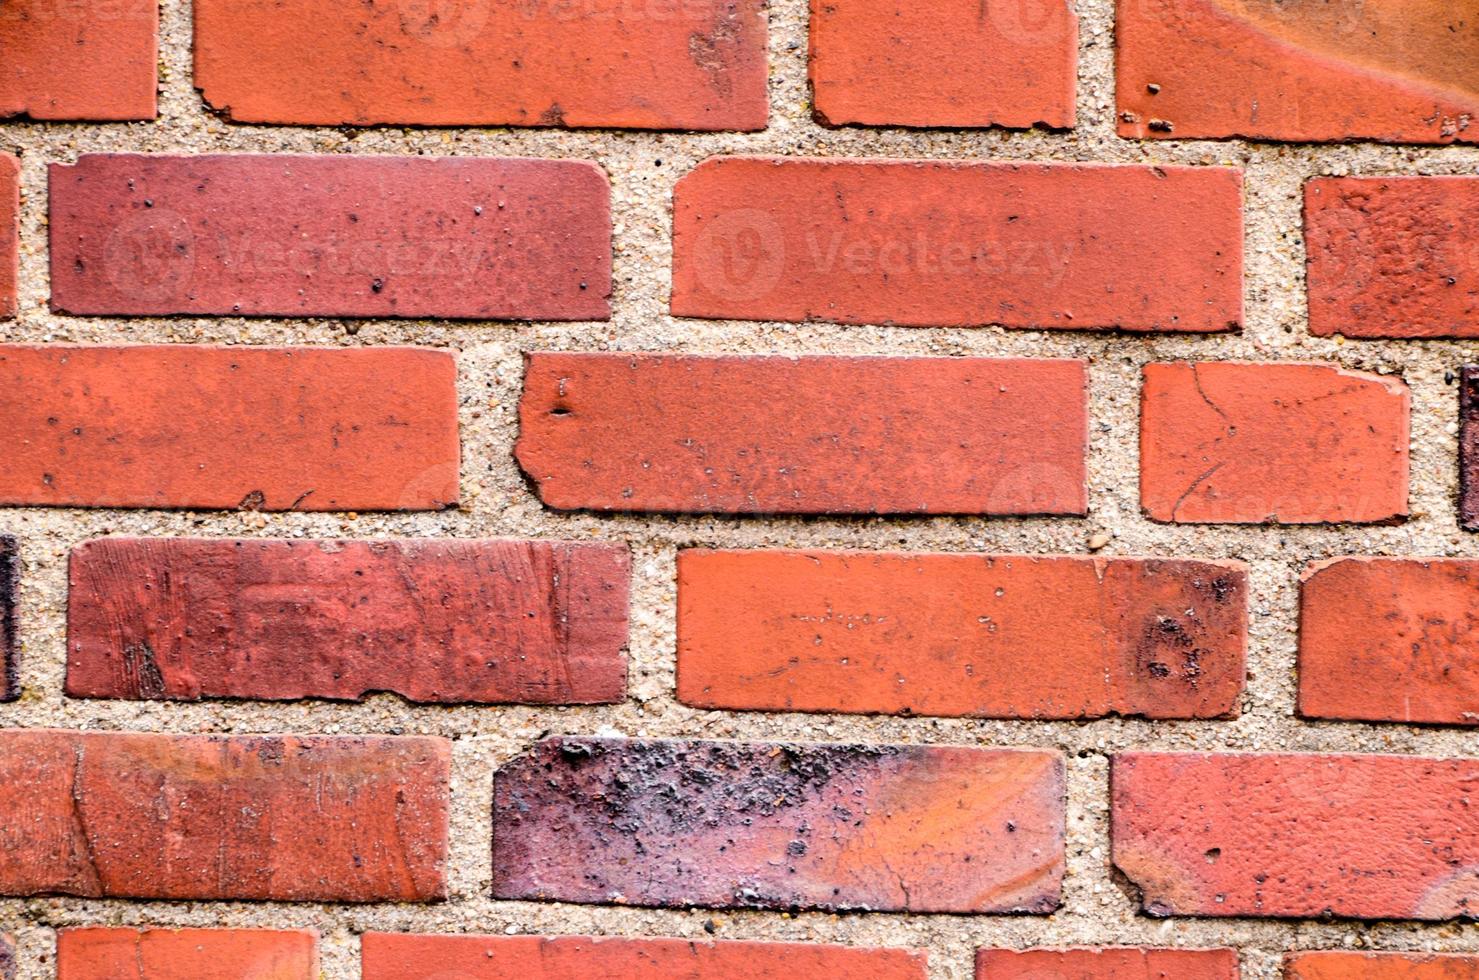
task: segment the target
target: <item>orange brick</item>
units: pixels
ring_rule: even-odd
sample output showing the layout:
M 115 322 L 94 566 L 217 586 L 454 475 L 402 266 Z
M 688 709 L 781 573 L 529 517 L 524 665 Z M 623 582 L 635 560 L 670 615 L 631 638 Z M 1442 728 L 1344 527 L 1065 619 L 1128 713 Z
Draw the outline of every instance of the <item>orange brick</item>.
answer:
M 1030 950 L 980 949 L 976 956 L 975 980 L 1133 980 L 1239 980 L 1239 960 L 1237 951 L 1230 949 L 1191 950 L 1140 948 L 1106 948 L 1102 949 Z
M 317 933 L 307 930 L 289 931 L 192 929 L 174 930 L 89 927 L 62 929 L 57 936 L 57 980 L 242 980 L 249 977 L 265 980 L 320 980 Z
M 4 0 L 0 12 L 0 118 L 21 116 L 46 121 L 111 121 L 152 120 L 156 114 L 158 43 L 158 5 L 156 0 Z

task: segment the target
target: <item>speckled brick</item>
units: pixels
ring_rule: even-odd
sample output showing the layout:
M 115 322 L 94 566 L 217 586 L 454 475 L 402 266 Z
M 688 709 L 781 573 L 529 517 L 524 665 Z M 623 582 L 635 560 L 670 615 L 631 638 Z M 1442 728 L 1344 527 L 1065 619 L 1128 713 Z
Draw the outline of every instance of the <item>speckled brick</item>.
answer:
M 18 159 L 8 154 L 0 153 L 0 319 L 7 319 L 14 316 L 18 308 L 19 246 L 20 171 Z
M 159 8 L 155 0 L 5 0 L 0 10 L 0 118 L 19 117 L 50 121 L 113 121 L 152 120 L 156 114 Z
M 57 933 L 57 980 L 321 980 L 316 932 L 308 930 L 282 931 L 246 929 L 143 929 L 98 927 L 94 928 L 64 928 Z

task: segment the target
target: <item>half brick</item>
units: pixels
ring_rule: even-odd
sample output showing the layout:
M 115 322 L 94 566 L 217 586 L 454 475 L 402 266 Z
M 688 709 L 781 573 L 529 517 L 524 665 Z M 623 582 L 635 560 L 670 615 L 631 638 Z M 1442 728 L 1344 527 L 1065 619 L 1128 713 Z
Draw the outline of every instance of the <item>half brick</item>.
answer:
M 1239 980 L 1239 954 L 1233 949 L 1190 950 L 1143 948 L 1097 948 L 1093 949 L 1037 949 L 1022 951 L 1002 949 L 980 949 L 976 955 L 975 980 L 1130 980 Z
M 1284 980 L 1479 980 L 1479 957 L 1462 955 L 1374 953 L 1334 951 L 1291 954 L 1285 957 Z
M 12 318 L 18 310 L 20 175 L 19 161 L 9 154 L 0 154 L 0 319 Z M 0 10 L 0 19 L 6 15 Z
M 1064 761 L 1059 753 L 946 747 L 825 745 L 566 738 L 546 740 L 494 774 L 493 893 L 496 898 L 665 907 L 856 910 L 958 913 L 1049 913 L 1058 907 L 1064 864 Z
M 156 117 L 159 8 L 157 0 L 5 0 L 0 9 L 0 118 L 22 117 L 50 121 L 115 121 L 152 120 Z
M 310 930 L 280 931 L 237 929 L 144 929 L 91 927 L 62 929 L 57 935 L 57 980 L 241 980 L 246 977 L 267 980 L 320 980 L 317 933 Z
M 804 551 L 684 551 L 678 561 L 678 696 L 686 704 L 706 708 L 1054 719 L 1096 718 L 1116 714 L 1163 718 L 1222 718 L 1236 716 L 1243 683 L 1246 636 L 1246 572 L 1236 563 L 1127 559 Z

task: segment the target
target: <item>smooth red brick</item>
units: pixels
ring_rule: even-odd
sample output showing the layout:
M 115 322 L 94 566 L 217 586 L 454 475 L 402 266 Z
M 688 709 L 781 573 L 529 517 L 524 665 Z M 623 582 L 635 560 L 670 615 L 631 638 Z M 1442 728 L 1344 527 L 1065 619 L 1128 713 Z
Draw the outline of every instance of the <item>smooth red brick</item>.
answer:
M 0 319 L 6 319 L 14 316 L 18 308 L 17 290 L 19 274 L 19 243 L 20 171 L 18 159 L 7 154 L 0 153 Z
M 1246 572 L 1236 563 L 1092 558 L 800 551 L 684 551 L 678 561 L 678 697 L 686 704 L 706 708 L 1054 719 L 1096 718 L 1115 714 L 1165 718 L 1235 717 L 1243 684 L 1246 631 Z
M 1242 172 L 1225 168 L 725 157 L 710 159 L 679 181 L 675 193 L 672 312 L 678 316 L 796 322 L 873 323 L 909 326 L 976 326 L 996 324 L 1011 328 L 1204 332 L 1238 329 L 1242 318 Z
M 1163 522 L 1260 524 L 1393 523 L 1406 518 L 1408 506 L 1410 392 L 1399 378 L 1343 370 L 1333 364 L 1200 362 L 1152 364 L 1145 366 L 1142 410 L 1140 491 L 1142 510 L 1150 519 Z
M 494 774 L 493 893 L 495 898 L 664 907 L 792 908 L 958 913 L 1010 912 L 1049 913 L 1058 907 L 1064 864 L 1064 762 L 1059 753 L 929 746 L 831 745 L 565 738 L 544 741 Z
M 339 902 L 426 901 L 445 898 L 451 745 L 444 739 L 380 737 L 202 736 L 103 733 L 29 729 L 0 732 L 0 785 L 27 787 L 27 793 L 0 793 L 0 895 L 21 897 L 41 895 L 182 900 L 209 899 Z
M 1341 558 L 1315 565 L 1302 579 L 1299 635 L 1299 710 L 1307 718 L 1479 725 L 1479 651 L 1474 644 L 1479 632 L 1479 561 L 1450 559 Z
M 1129 980 L 1239 980 L 1239 960 L 1237 951 L 1232 949 L 1189 950 L 1142 948 L 1103 948 L 1099 949 L 1034 950 L 980 949 L 976 955 L 975 980 Z
M 1367 139 L 1385 142 L 1430 144 L 1479 142 L 1479 23 L 1470 4 L 1441 0 L 1376 0 L 1284 3 L 1277 0 L 1118 0 L 1116 29 L 1119 135 L 1135 139 L 1241 137 L 1302 142 Z
M 422 0 L 345 7 L 339 0 L 197 0 L 195 7 L 195 80 L 209 106 L 236 121 L 321 125 L 551 126 L 699 130 L 761 130 L 768 122 L 766 5 L 760 0 L 682 0 L 678 2 L 606 0 L 451 3 Z
M 1081 361 L 950 358 L 701 356 L 640 354 L 532 354 L 527 356 L 516 457 L 546 505 L 552 508 L 658 512 L 840 514 L 1084 514 L 1087 417 L 1085 364 Z
M 978 0 L 940 0 L 925 4 L 896 0 L 811 0 L 810 77 L 815 115 L 825 124 L 905 125 L 923 127 L 1044 126 L 1064 128 L 1074 126 L 1078 23 L 1069 0 L 1019 0 L 985 5 Z
M 420 703 L 612 704 L 625 694 L 629 556 L 622 546 L 532 541 L 290 541 L 155 539 L 107 539 L 84 544 L 72 553 L 68 618 L 67 694 L 76 697 L 188 700 L 217 697 L 287 700 L 308 697 L 357 700 L 372 692 L 390 691 Z
M 309 930 L 279 931 L 236 929 L 146 929 L 90 927 L 62 929 L 57 936 L 57 980 L 284 980 L 320 980 L 317 933 Z
M 5 0 L 0 12 L 0 118 L 23 116 L 34 120 L 69 121 L 108 121 L 153 120 L 156 115 L 158 44 L 158 4 L 153 0 Z
M 1112 767 L 1112 838 L 1114 863 L 1141 892 L 1142 909 L 1153 916 L 1229 916 L 1441 920 L 1479 916 L 1479 811 L 1472 798 L 1479 781 L 1479 760 L 1370 755 L 1176 754 L 1132 753 L 1114 756 Z
M 361 349 L 216 347 L 181 345 L 122 347 L 48 345 L 0 347 L 0 431 L 8 432 L 5 466 L 0 468 L 0 505 L 336 511 L 441 509 L 457 501 L 459 453 L 455 360 L 448 352 L 404 348 Z
M 795 943 L 787 944 L 747 942 L 702 943 L 683 940 L 562 937 L 449 935 L 406 935 L 371 932 L 362 937 L 363 980 L 442 980 L 454 976 L 461 980 L 567 980 L 581 976 L 609 980 L 795 980 L 926 980 L 926 953 L 907 950 Z
M 1284 980 L 1479 980 L 1479 957 L 1461 955 L 1369 953 L 1339 951 L 1290 954 L 1285 957 Z
M 1479 337 L 1479 257 L 1471 238 L 1474 212 L 1479 211 L 1479 177 L 1318 178 L 1306 183 L 1304 208 L 1308 262 L 1309 325 L 1312 334 L 1381 338 Z
M 608 318 L 612 259 L 608 182 L 602 169 L 589 162 L 529 159 L 255 155 L 174 156 L 112 154 L 84 156 L 73 166 L 53 165 L 50 170 L 51 303 L 57 311 L 76 314 L 421 317 L 487 320 L 580 320 Z
M 0 535 L 0 703 L 16 700 L 21 692 L 19 677 L 19 645 L 17 615 L 20 563 L 17 539 L 8 535 Z

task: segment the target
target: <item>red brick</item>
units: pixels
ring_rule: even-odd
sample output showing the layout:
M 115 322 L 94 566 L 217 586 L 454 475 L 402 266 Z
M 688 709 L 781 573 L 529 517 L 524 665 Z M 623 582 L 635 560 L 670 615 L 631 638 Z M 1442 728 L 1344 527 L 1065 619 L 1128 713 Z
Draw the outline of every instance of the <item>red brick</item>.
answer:
M 692 0 L 634 3 L 629 0 L 540 0 L 451 4 L 426 0 L 360 5 L 348 13 L 339 0 L 199 0 L 195 5 L 195 80 L 209 105 L 235 121 L 322 125 L 548 126 L 702 130 L 761 130 L 767 125 L 767 17 L 763 0 Z
M 50 213 L 52 304 L 56 311 L 79 314 L 237 314 L 253 316 L 434 317 L 466 319 L 590 320 L 608 318 L 612 254 L 608 180 L 598 166 L 587 162 L 519 159 L 253 155 L 155 156 L 113 154 L 83 156 L 74 166 L 52 165 Z
M 1119 135 L 1136 139 L 1242 137 L 1303 142 L 1367 139 L 1385 142 L 1432 144 L 1479 141 L 1479 129 L 1471 118 L 1479 114 L 1479 26 L 1469 5 L 1445 0 L 1364 0 L 1358 3 L 1282 3 L 1271 0 L 1119 0 L 1116 26 Z
M 14 316 L 18 308 L 17 288 L 18 282 L 20 182 L 19 161 L 14 157 L 0 152 L 0 319 L 6 319 Z M 6 15 L 0 10 L 0 19 Z
M 1154 916 L 1229 916 L 1440 920 L 1475 917 L 1479 910 L 1479 809 L 1470 801 L 1479 778 L 1479 760 L 1370 755 L 1132 754 L 1114 756 L 1112 767 L 1112 838 L 1114 863 L 1140 891 L 1143 910 Z
M 1034 950 L 980 949 L 976 955 L 975 980 L 1135 980 L 1239 980 L 1238 951 L 1231 949 L 1188 950 L 1141 948 L 1104 948 L 1100 949 Z
M 1381 178 L 1316 178 L 1305 185 L 1305 207 L 1310 331 L 1315 335 L 1381 338 L 1479 337 L 1479 262 L 1470 237 L 1473 214 L 1479 210 L 1479 177 L 1385 177 Z
M 1343 952 L 1298 953 L 1285 956 L 1284 980 L 1479 980 L 1479 957 L 1458 955 L 1374 953 Z
M 1479 654 L 1473 642 L 1479 627 L 1479 560 L 1343 558 L 1315 565 L 1304 577 L 1301 595 L 1299 654 L 1299 709 L 1305 718 L 1479 725 Z
M 549 739 L 494 774 L 493 893 L 496 898 L 665 907 L 903 911 L 923 913 L 1050 912 L 1058 907 L 1064 863 L 1064 763 L 1059 753 L 948 747 L 828 745 L 601 739 Z
M 232 929 L 146 929 L 92 927 L 63 929 L 57 935 L 57 980 L 242 980 L 249 977 L 265 980 L 320 980 L 317 934 L 311 930 L 279 931 Z
M 984 514 L 1083 514 L 1085 510 L 1086 380 L 1083 361 L 854 357 L 781 357 L 596 354 L 533 354 L 528 356 L 516 456 L 546 505 L 560 509 L 721 513 L 868 514 L 875 513 Z
M 0 468 L 0 505 L 333 511 L 438 509 L 456 503 L 459 457 L 455 359 L 445 352 L 404 348 L 358 349 L 161 346 L 118 347 L 49 345 L 0 347 L 0 429 L 9 433 L 5 467 Z
M 997 324 L 1011 328 L 1204 332 L 1238 329 L 1242 316 L 1242 258 L 1241 171 L 1221 168 L 755 158 L 712 158 L 678 182 L 675 194 L 672 312 L 678 316 L 796 322 L 875 323 L 909 326 L 974 326 Z
M 602 980 L 822 980 L 926 980 L 926 953 L 900 949 L 859 948 L 828 945 L 743 942 L 700 943 L 682 940 L 565 937 L 448 935 L 405 935 L 367 932 L 362 939 L 363 980 L 437 980 L 455 976 L 460 980 L 564 980 L 576 977 L 598 977 Z
M 22 116 L 38 120 L 151 121 L 156 115 L 158 44 L 158 4 L 153 0 L 4 0 L 0 12 L 0 118 Z
M 1161 560 L 848 552 L 686 550 L 679 556 L 678 697 L 684 703 L 702 708 L 1062 719 L 1093 718 L 1116 714 L 1164 718 L 1235 717 L 1243 684 L 1246 625 L 1246 575 L 1240 564 Z
M 426 901 L 445 897 L 451 745 L 444 739 L 373 737 L 190 736 L 78 732 L 30 729 L 0 732 L 0 785 L 28 787 L 28 792 L 0 794 L 0 896 L 43 895 L 182 900 L 211 899 L 341 902 Z
M 531 541 L 257 541 L 166 539 L 108 539 L 84 544 L 72 553 L 68 623 L 67 694 L 76 697 L 188 700 L 213 697 L 289 700 L 309 697 L 356 700 L 371 692 L 390 691 L 417 702 L 583 704 L 620 702 L 625 692 L 629 557 L 624 547 Z
M 1149 364 L 1144 370 L 1141 443 L 1141 504 L 1151 520 L 1182 523 L 1298 524 L 1398 522 L 1407 516 L 1410 393 L 1400 379 L 1344 370 L 1330 364 L 1204 362 Z
M 1040 0 L 984 5 L 977 0 L 938 0 L 927 5 L 900 0 L 811 0 L 810 78 L 815 115 L 825 124 L 978 127 L 996 125 L 1022 128 L 1040 125 L 1063 128 L 1073 126 L 1079 24 L 1068 0 Z
M 0 703 L 16 700 L 21 692 L 19 677 L 19 643 L 16 612 L 18 601 L 20 560 L 16 538 L 8 535 L 0 535 Z

